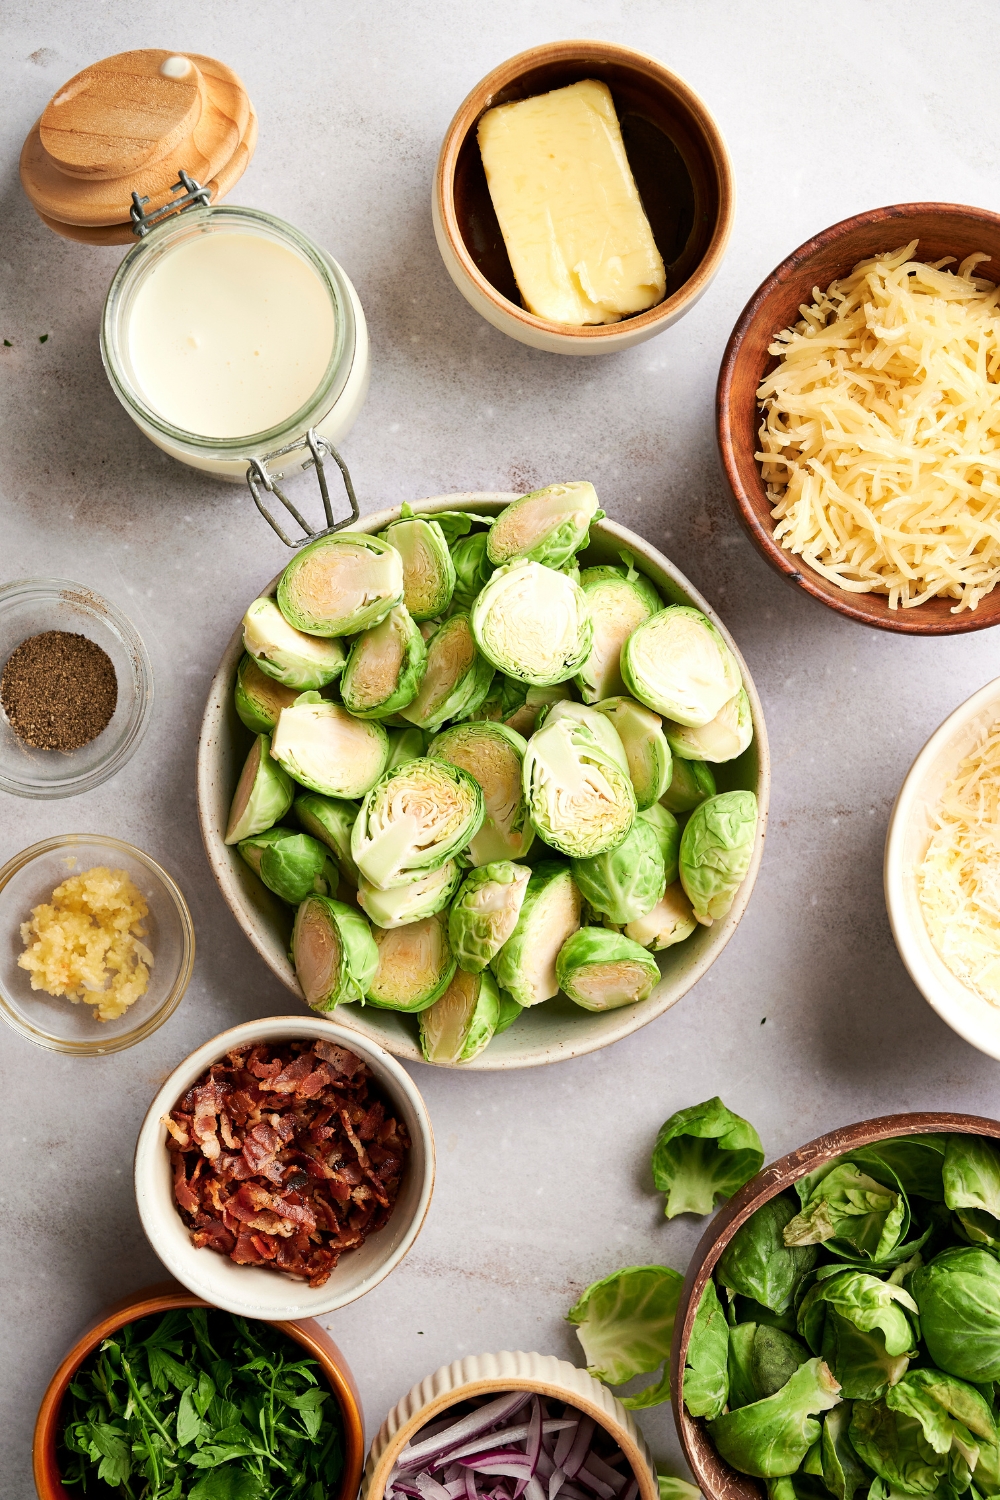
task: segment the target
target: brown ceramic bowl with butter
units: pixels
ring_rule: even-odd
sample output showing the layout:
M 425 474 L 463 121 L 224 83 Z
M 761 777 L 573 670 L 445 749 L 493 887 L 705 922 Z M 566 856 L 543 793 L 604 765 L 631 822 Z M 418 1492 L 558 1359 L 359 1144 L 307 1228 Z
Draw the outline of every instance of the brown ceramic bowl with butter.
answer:
M 693 1476 L 706 1500 L 767 1500 L 765 1483 L 735 1470 L 720 1457 L 702 1421 L 689 1415 L 683 1401 L 683 1375 L 696 1312 L 704 1289 L 725 1249 L 741 1226 L 764 1204 L 792 1186 L 798 1180 L 844 1154 L 861 1147 L 905 1135 L 958 1133 L 1000 1139 L 1000 1120 L 962 1114 L 923 1112 L 878 1117 L 843 1127 L 810 1142 L 763 1169 L 720 1209 L 709 1225 L 691 1259 L 678 1303 L 671 1359 L 672 1404 L 676 1426 Z
M 709 110 L 692 88 L 653 57 L 605 41 L 569 40 L 538 46 L 507 60 L 484 78 L 463 101 L 444 138 L 435 175 L 432 206 L 435 235 L 448 272 L 466 300 L 494 326 L 529 346 L 561 354 L 599 354 L 622 350 L 658 334 L 687 313 L 707 289 L 723 259 L 734 219 L 733 173 L 726 145 Z M 477 139 L 478 119 L 494 106 L 539 95 L 590 78 L 606 84 L 611 91 L 630 167 L 666 271 L 666 295 L 658 305 L 615 323 L 576 327 L 548 321 L 529 313 L 522 304 L 488 188 Z

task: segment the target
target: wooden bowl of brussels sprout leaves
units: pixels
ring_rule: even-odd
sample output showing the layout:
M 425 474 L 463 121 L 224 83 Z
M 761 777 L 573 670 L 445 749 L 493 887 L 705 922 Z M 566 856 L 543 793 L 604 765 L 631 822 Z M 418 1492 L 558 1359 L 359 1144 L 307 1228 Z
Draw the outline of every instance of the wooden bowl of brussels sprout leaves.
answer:
M 605 517 L 592 486 L 582 481 L 546 487 L 530 496 L 461 493 L 380 512 L 303 548 L 250 606 L 221 660 L 205 710 L 198 759 L 199 811 L 209 861 L 228 906 L 259 953 L 296 996 L 405 1059 L 491 1070 L 544 1064 L 602 1048 L 653 1020 L 678 1001 L 714 962 L 743 916 L 760 863 L 768 808 L 769 758 L 760 701 L 738 648 L 710 607 L 672 563 L 640 537 Z
M 843 1128 L 809 1143 L 761 1171 L 720 1208 L 692 1258 L 677 1310 L 670 1374 L 675 1420 L 695 1479 L 708 1500 L 816 1500 L 831 1494 L 838 1500 L 886 1500 L 891 1494 L 994 1495 L 1000 1486 L 1000 1431 L 996 1395 L 1000 1384 L 1000 1121 L 948 1112 L 884 1116 Z

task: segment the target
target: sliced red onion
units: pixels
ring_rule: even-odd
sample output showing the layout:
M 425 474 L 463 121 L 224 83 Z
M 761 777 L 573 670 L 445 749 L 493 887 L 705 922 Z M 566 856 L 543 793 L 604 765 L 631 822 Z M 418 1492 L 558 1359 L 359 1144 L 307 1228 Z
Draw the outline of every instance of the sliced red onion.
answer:
M 504 1448 L 498 1449 L 492 1448 L 457 1460 L 463 1468 L 472 1467 L 480 1470 L 485 1464 L 498 1461 L 509 1461 L 517 1463 L 530 1468 L 530 1461 L 528 1455 L 512 1448 Z
M 578 1470 L 577 1479 L 581 1484 L 598 1496 L 598 1500 L 613 1500 L 615 1489 L 609 1484 L 599 1479 L 586 1464 Z M 436 1500 L 441 1500 L 441 1497 L 436 1497 Z
M 571 1428 L 564 1429 L 556 1443 L 553 1456 L 556 1468 L 562 1468 L 573 1444 L 579 1424 L 579 1418 Z
M 562 1465 L 568 1479 L 574 1479 L 582 1466 L 589 1450 L 595 1427 L 594 1419 L 586 1416 L 582 1416 L 570 1450 Z
M 516 1392 L 501 1397 L 474 1411 L 431 1438 L 406 1446 L 397 1460 L 398 1469 L 407 1469 L 421 1466 L 430 1458 L 449 1450 L 463 1441 L 484 1432 L 497 1423 L 508 1418 L 529 1400 L 530 1392 Z
M 635 1500 L 638 1493 L 638 1483 L 634 1476 L 624 1492 L 623 1500 Z
M 425 1470 L 417 1473 L 414 1482 L 423 1500 L 451 1500 L 445 1487 Z M 609 1500 L 610 1490 L 608 1496 L 602 1497 L 602 1500 Z
M 469 1468 L 465 1473 L 464 1479 L 465 1491 L 467 1500 L 478 1500 L 479 1492 L 476 1483 L 475 1472 Z
M 587 1458 L 586 1465 L 590 1472 L 609 1486 L 616 1495 L 623 1489 L 626 1482 L 625 1476 L 620 1474 L 606 1462 L 601 1459 L 595 1452 L 591 1451 Z M 623 1457 L 619 1450 L 619 1457 Z
M 434 1468 L 440 1468 L 466 1456 L 490 1448 L 508 1447 L 523 1441 L 529 1436 L 529 1424 L 521 1424 L 483 1435 L 469 1441 L 456 1448 L 450 1449 L 431 1463 Z M 557 1432 L 568 1426 L 576 1427 L 576 1422 L 568 1419 L 548 1419 L 540 1423 L 540 1437 L 545 1434 Z
M 562 1466 L 556 1466 L 553 1470 L 549 1478 L 548 1493 L 548 1500 L 555 1500 L 566 1481 L 566 1476 Z

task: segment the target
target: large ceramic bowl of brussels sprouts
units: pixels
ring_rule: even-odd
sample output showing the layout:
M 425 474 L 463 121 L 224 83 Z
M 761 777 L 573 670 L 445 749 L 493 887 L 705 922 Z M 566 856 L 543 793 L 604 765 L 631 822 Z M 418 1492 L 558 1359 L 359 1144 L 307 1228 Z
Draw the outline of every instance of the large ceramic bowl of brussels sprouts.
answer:
M 524 495 L 448 495 L 381 512 L 306 545 L 248 608 L 213 679 L 199 745 L 199 808 L 206 849 L 220 889 L 245 933 L 278 977 L 303 1001 L 405 1058 L 481 1070 L 538 1065 L 600 1049 L 658 1017 L 694 985 L 726 945 L 746 907 L 760 861 L 768 808 L 769 761 L 760 701 L 737 647 L 713 611 L 673 565 L 641 538 L 605 517 L 591 484 L 574 481 Z

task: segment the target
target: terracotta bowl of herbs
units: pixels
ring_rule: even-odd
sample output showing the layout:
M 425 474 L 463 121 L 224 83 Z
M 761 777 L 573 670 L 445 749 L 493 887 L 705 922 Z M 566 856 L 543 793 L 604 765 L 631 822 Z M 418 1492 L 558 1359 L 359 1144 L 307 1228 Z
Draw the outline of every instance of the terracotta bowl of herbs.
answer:
M 762 1500 L 771 1494 L 850 1494 L 891 1473 L 906 1443 L 952 1494 L 968 1492 L 970 1468 L 998 1453 L 993 1381 L 1000 1373 L 1000 1120 L 953 1113 L 911 1113 L 879 1117 L 841 1128 L 808 1143 L 762 1170 L 719 1209 L 692 1257 L 677 1308 L 671 1360 L 671 1393 L 676 1425 L 692 1474 L 707 1500 Z
M 76 1340 L 52 1378 L 41 1402 L 33 1439 L 33 1476 L 40 1500 L 62 1500 L 129 1492 L 137 1499 L 168 1492 L 177 1478 L 191 1500 L 223 1494 L 271 1495 L 286 1472 L 305 1473 L 330 1500 L 355 1500 L 364 1465 L 364 1420 L 357 1386 L 340 1350 L 314 1321 L 264 1323 L 233 1318 L 169 1281 L 137 1292 L 110 1307 Z M 253 1432 L 245 1425 L 251 1407 L 258 1418 Z

